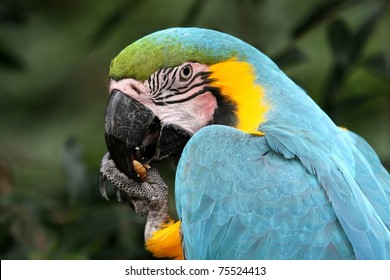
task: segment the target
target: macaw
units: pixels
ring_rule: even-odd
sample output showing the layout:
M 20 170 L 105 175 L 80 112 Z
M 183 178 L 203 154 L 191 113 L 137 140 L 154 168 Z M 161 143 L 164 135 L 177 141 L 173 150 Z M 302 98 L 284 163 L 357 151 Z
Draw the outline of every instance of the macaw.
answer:
M 104 184 L 107 179 L 114 185 L 120 196 L 124 194 L 136 212 L 147 216 L 145 231 L 145 246 L 158 257 L 183 259 L 390 259 L 390 176 L 369 144 L 357 134 L 336 125 L 305 92 L 281 71 L 274 62 L 257 49 L 237 38 L 217 31 L 198 28 L 171 28 L 150 34 L 133 43 L 120 52 L 110 65 L 109 80 L 110 96 L 106 110 L 105 135 L 108 152 L 103 158 L 100 173 L 100 187 L 102 195 L 107 197 Z M 152 163 L 169 158 L 178 159 L 175 180 L 175 202 L 179 221 L 174 222 L 168 213 L 168 189 Z M 142 164 L 141 171 L 136 171 L 135 163 Z

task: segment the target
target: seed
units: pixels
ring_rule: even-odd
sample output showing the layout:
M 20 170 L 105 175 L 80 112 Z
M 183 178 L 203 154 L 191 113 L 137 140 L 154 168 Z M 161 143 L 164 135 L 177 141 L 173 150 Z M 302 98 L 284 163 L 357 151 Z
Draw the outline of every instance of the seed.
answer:
M 139 162 L 137 160 L 133 159 L 132 164 L 133 162 L 133 167 L 135 171 L 136 172 L 138 177 L 142 180 L 144 180 L 147 176 L 147 171 L 144 165 L 143 165 Z

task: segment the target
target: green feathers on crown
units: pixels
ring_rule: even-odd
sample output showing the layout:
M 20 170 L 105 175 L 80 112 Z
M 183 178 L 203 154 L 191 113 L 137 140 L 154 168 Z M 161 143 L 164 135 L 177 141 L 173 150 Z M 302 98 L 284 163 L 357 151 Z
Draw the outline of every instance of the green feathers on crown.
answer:
M 204 63 L 209 65 L 223 61 L 237 56 L 237 51 L 233 44 L 237 43 L 231 36 L 215 31 L 197 28 L 172 28 L 153 33 L 140 39 L 127 47 L 122 51 L 118 55 L 111 63 L 109 77 L 116 80 L 127 78 L 131 78 L 143 81 L 147 79 L 151 74 L 161 68 L 177 66 L 187 61 Z

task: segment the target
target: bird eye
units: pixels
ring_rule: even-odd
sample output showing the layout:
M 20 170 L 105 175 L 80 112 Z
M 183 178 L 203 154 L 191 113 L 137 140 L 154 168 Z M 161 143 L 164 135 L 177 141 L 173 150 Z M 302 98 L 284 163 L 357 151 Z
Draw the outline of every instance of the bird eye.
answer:
M 188 64 L 189 65 L 185 65 L 181 70 L 179 74 L 180 76 L 180 80 L 182 81 L 186 81 L 191 78 L 192 74 L 192 67 Z

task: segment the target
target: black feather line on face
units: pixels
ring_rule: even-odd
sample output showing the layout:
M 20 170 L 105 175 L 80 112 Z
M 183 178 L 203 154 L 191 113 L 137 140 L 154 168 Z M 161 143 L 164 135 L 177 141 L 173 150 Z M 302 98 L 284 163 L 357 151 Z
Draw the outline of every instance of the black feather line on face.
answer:
M 199 72 L 192 76 L 190 80 L 183 86 L 178 87 L 174 87 L 174 85 L 177 80 L 177 74 L 181 67 L 171 67 L 169 68 L 164 68 L 157 71 L 149 77 L 147 81 L 151 90 L 151 94 L 152 94 L 155 100 L 159 101 L 163 99 L 171 97 L 177 94 L 183 94 L 194 88 L 208 83 L 209 82 L 208 78 L 212 72 Z M 202 81 L 196 84 L 191 86 L 191 84 L 200 76 Z M 174 93 L 163 97 L 165 92 L 171 92 Z
M 157 102 L 171 97 L 176 96 L 182 95 L 197 87 L 207 84 L 211 81 L 208 80 L 204 80 L 187 88 L 184 91 L 180 91 L 175 89 L 169 89 L 169 91 L 174 92 L 174 93 L 162 96 L 154 99 Z M 197 93 L 191 96 L 195 96 L 194 97 L 200 94 Z M 189 99 L 191 99 L 190 97 Z
M 176 73 L 178 69 L 176 68 L 170 68 L 173 70 L 169 70 L 168 73 L 172 73 L 170 72 L 174 71 L 172 75 L 168 77 L 171 77 L 171 79 L 167 78 L 166 80 L 165 77 L 167 76 L 164 76 L 164 83 L 161 87 L 158 82 L 156 90 L 153 91 L 153 94 L 154 98 L 160 97 L 164 92 L 164 89 L 169 90 L 176 81 Z M 162 72 L 165 70 L 163 69 L 156 73 L 156 78 L 152 79 L 154 80 L 157 80 L 161 73 Z M 165 74 L 163 75 L 167 75 L 169 74 Z
M 195 79 L 199 77 L 200 76 L 202 80 L 208 80 L 206 79 L 210 76 L 211 72 L 199 72 L 192 76 L 194 77 L 190 78 L 192 79 L 188 81 L 186 85 L 177 88 L 178 90 L 187 89 L 189 85 L 191 85 Z
M 206 93 L 210 91 L 210 87 L 204 87 L 203 89 L 199 91 L 192 95 L 182 99 L 177 100 L 173 100 L 157 101 L 154 100 L 153 102 L 157 105 L 162 106 L 169 104 L 173 104 L 182 103 L 192 99 L 202 94 Z

